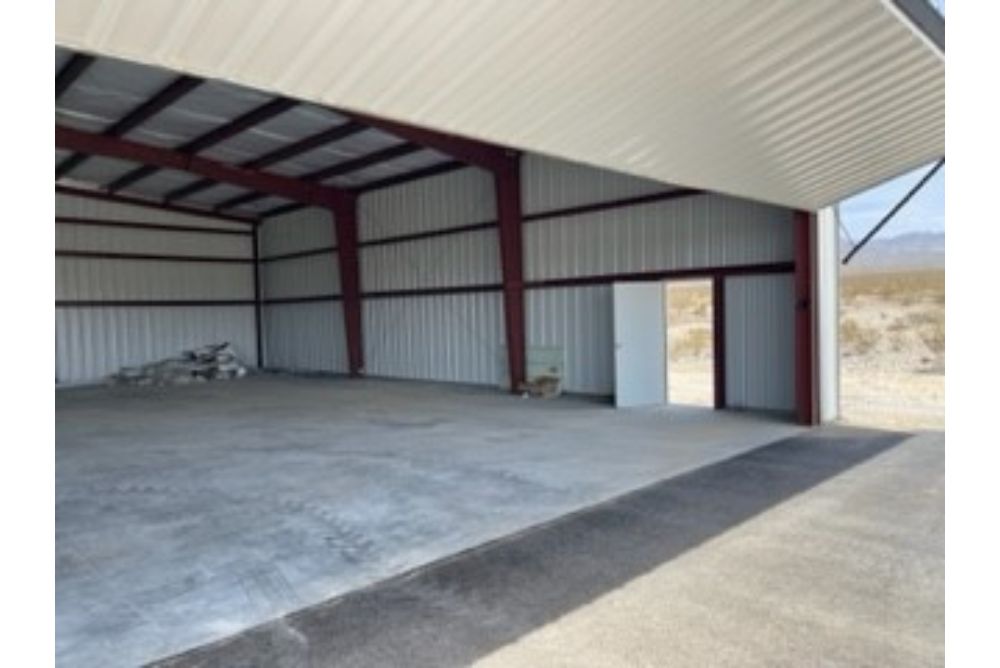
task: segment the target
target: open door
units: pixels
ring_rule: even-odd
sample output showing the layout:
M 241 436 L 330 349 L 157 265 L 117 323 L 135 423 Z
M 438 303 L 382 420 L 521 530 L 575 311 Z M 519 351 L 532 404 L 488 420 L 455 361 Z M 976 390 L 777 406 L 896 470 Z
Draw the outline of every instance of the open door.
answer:
M 615 361 L 615 399 L 617 407 L 660 405 L 666 403 L 666 359 L 665 355 L 666 321 L 663 286 L 661 282 L 617 283 L 613 285 Z

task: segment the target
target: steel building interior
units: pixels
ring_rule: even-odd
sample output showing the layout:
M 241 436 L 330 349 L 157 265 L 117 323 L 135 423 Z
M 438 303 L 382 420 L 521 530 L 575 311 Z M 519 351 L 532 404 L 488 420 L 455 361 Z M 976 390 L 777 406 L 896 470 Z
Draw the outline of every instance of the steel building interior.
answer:
M 452 7 L 332 12 L 322 3 L 264 3 L 251 14 L 234 4 L 62 2 L 57 9 L 56 110 L 57 661 L 63 665 L 133 665 L 167 658 L 654 482 L 775 442 L 837 417 L 837 220 L 829 207 L 841 198 L 944 155 L 943 40 L 913 1 L 853 3 L 733 3 L 702 13 L 694 1 L 673 4 L 684 25 L 665 30 L 672 13 L 651 6 L 631 18 L 603 2 L 573 18 L 544 3 L 532 10 L 492 6 L 431 48 Z M 628 288 L 690 278 L 712 280 L 715 411 L 659 405 L 620 410 L 628 373 L 661 372 L 646 349 L 631 372 L 620 358 Z M 152 362 L 195 346 L 228 341 L 255 372 L 245 379 L 165 388 L 108 388 L 103 380 L 122 366 Z M 691 68 L 650 70 L 651 59 L 680 54 L 695 41 L 729 44 L 729 56 L 677 56 Z M 559 375 L 564 395 L 550 401 L 522 398 L 523 383 L 547 371 Z M 541 25 L 588 25 L 603 16 L 602 34 L 555 40 Z M 589 80 L 586 71 L 610 64 L 617 80 Z M 622 59 L 628 35 L 648 46 Z M 521 43 L 507 43 L 489 30 L 519 34 Z M 690 39 L 666 46 L 682 27 Z M 350 23 L 351 39 L 333 38 Z

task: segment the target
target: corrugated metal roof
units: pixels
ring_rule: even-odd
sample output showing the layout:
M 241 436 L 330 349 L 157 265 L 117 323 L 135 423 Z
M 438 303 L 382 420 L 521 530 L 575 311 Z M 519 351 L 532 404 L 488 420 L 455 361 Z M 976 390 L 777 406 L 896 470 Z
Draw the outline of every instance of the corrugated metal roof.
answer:
M 679 184 L 816 209 L 944 154 L 944 56 L 887 0 L 780 0 L 764 3 L 751 0 L 650 2 L 639 0 L 509 0 L 497 2 L 385 0 L 375 3 L 267 0 L 257 2 L 178 0 L 65 0 L 57 5 L 56 36 L 59 44 L 235 82 L 265 90 Z

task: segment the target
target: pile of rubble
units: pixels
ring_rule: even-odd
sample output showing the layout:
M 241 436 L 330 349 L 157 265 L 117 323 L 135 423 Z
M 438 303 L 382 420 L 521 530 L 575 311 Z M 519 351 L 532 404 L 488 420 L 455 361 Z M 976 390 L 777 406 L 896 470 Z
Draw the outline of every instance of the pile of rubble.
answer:
M 109 377 L 110 383 L 120 385 L 154 386 L 176 385 L 244 377 L 247 373 L 247 368 L 242 364 L 229 342 L 210 345 L 182 352 L 181 356 L 134 367 L 124 367 Z

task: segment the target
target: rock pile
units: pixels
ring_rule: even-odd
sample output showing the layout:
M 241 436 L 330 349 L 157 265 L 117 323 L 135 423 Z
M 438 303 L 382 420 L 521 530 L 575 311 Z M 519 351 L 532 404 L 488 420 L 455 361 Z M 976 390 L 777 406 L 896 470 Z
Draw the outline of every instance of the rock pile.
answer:
M 247 369 L 241 362 L 230 344 L 226 343 L 208 345 L 195 349 L 182 352 L 179 357 L 166 359 L 140 366 L 124 367 L 109 377 L 110 383 L 120 385 L 153 385 L 157 386 L 174 385 L 244 377 L 247 373 Z

